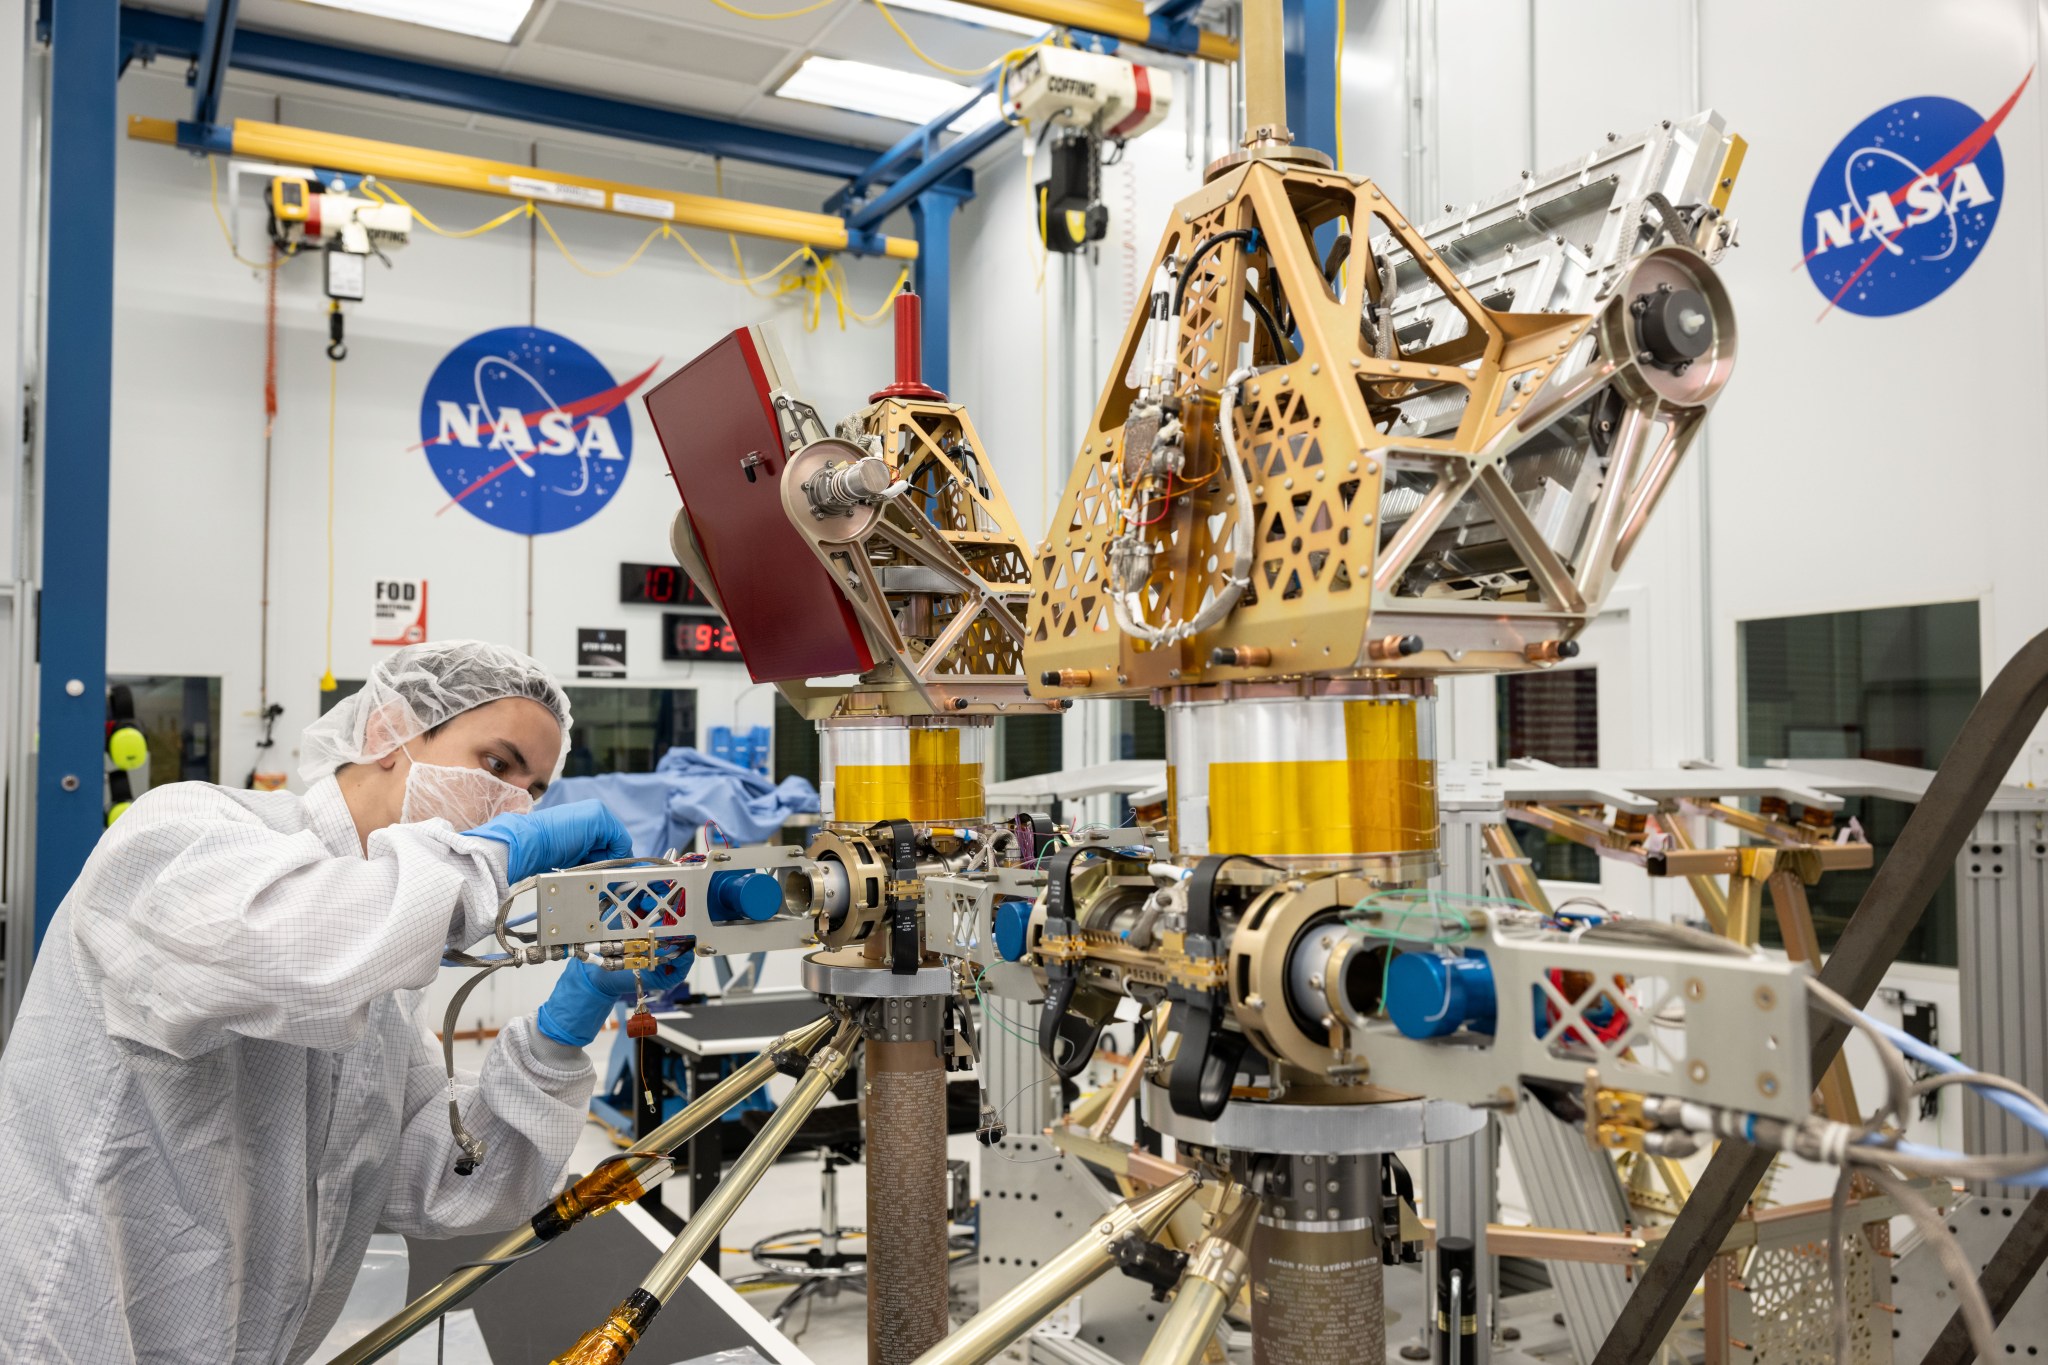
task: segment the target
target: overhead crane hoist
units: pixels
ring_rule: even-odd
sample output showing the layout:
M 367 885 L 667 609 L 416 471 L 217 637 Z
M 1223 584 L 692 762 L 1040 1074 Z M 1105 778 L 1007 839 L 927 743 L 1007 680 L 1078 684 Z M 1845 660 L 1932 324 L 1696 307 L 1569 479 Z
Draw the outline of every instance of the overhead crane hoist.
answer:
M 187 150 L 373 177 L 379 180 L 470 191 L 552 206 L 559 205 L 714 231 L 756 236 L 826 251 L 851 251 L 913 261 L 919 252 L 914 239 L 855 232 L 833 215 L 725 199 L 380 141 L 242 119 L 223 129 L 136 115 L 129 122 L 130 138 L 179 146 Z
M 1445 897 L 1432 730 L 1436 677 L 1554 667 L 1597 614 L 1735 363 L 1736 321 L 1714 265 L 1735 234 L 1725 212 L 1743 147 L 1711 113 L 1659 127 L 1436 223 L 1412 223 L 1375 184 L 1292 142 L 1282 112 L 1277 4 L 1247 3 L 1248 139 L 1174 209 L 1048 535 L 1034 546 L 1015 523 L 967 412 L 920 379 L 914 297 L 898 301 L 896 378 L 835 424 L 804 398 L 769 334 L 734 332 L 646 397 L 684 505 L 671 534 L 676 556 L 732 625 L 750 669 L 819 726 L 825 828 L 810 845 L 544 877 L 533 941 L 502 941 L 523 961 L 587 952 L 628 967 L 666 937 L 710 953 L 792 948 L 831 1017 L 754 1071 L 800 1074 L 796 1092 L 645 1281 L 557 1360 L 621 1361 L 814 1102 L 862 1054 L 868 1091 L 870 1359 L 890 1365 L 985 1363 L 1113 1267 L 1174 1294 L 1144 1365 L 1192 1365 L 1249 1279 L 1254 1357 L 1262 1365 L 1329 1365 L 1376 1357 L 1384 1342 L 1381 1267 L 1417 1253 L 1398 1150 L 1461 1140 L 1503 1110 L 1565 1116 L 1599 1146 L 1658 1156 L 1726 1134 L 1808 1155 L 1838 1154 L 1851 1129 L 1814 1112 L 1810 966 L 1657 922 L 1573 916 L 1499 896 Z M 1035 1048 L 1056 1076 L 1080 1075 L 1113 1018 L 1136 1011 L 1144 1039 L 1116 1091 L 1087 1115 L 1098 1138 L 1135 1096 L 1177 1153 L 1118 1156 L 1135 1191 L 950 1335 L 945 1312 L 944 1075 L 988 1056 L 968 1000 L 985 992 L 1036 1010 Z M 1040 817 L 991 821 L 984 795 L 996 716 L 1056 713 L 1080 698 L 1146 699 L 1166 710 L 1170 781 L 1163 829 L 1062 831 Z M 513 1250 L 638 1191 L 638 1164 L 542 1213 Z M 1450 1235 L 1438 1245 L 1445 1324 L 1471 1316 L 1475 1259 Z M 782 908 L 761 921 L 720 919 L 717 878 L 769 878 Z M 1438 1343 L 1470 1362 L 1479 1342 L 1448 1324 Z M 982 1138 L 1001 1141 L 1004 1121 L 984 1090 Z

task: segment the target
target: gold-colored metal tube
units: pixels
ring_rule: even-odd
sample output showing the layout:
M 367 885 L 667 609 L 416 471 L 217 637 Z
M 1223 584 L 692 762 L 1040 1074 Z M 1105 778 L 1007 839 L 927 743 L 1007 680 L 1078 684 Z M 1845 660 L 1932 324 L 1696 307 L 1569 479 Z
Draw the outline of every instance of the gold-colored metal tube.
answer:
M 1194 1248 L 1173 1299 L 1143 1357 L 1140 1365 L 1199 1365 L 1225 1312 L 1237 1297 L 1249 1269 L 1248 1246 L 1258 1201 L 1248 1195 L 1240 1195 L 1235 1205 Z
M 817 1051 L 797 1085 L 709 1197 L 704 1201 L 643 1281 L 604 1321 L 583 1335 L 566 1352 L 554 1358 L 552 1365 L 614 1365 L 624 1360 L 657 1313 L 674 1294 L 737 1209 L 793 1137 L 798 1128 L 846 1072 L 859 1025 L 851 1020 L 840 1023 L 829 1042 Z
M 1262 136 L 1284 137 L 1287 129 L 1282 0 L 1245 0 L 1242 7 L 1243 39 L 1242 47 L 1245 90 L 1245 123 L 1249 137 Z
M 576 1223 L 633 1199 L 658 1185 L 672 1169 L 671 1155 L 771 1078 L 777 1070 L 776 1054 L 809 1054 L 828 1034 L 834 1021 L 828 1016 L 781 1036 L 768 1050 L 748 1061 L 641 1140 L 635 1151 L 602 1164 L 486 1253 L 483 1262 L 502 1262 L 536 1248 Z M 507 1265 L 478 1263 L 455 1271 L 334 1359 L 329 1365 L 367 1365 L 382 1358 L 502 1271 Z M 552 1219 L 556 1227 L 544 1237 L 537 1226 Z
M 1512 830 L 1504 823 L 1483 825 L 1480 832 L 1483 844 L 1493 860 L 1493 871 L 1498 883 L 1506 895 L 1547 914 L 1551 911 L 1551 905 L 1526 854 Z
M 1140 1365 L 1199 1365 L 1231 1300 L 1218 1286 L 1207 1280 L 1184 1278 L 1145 1353 Z
M 1701 874 L 1688 876 L 1687 881 L 1714 931 L 1725 936 L 1728 931 L 1729 910 L 1727 898 L 1715 877 Z M 1695 850 L 1698 846 L 1686 826 L 1684 812 L 1659 810 L 1657 824 L 1676 848 L 1687 851 Z
M 854 1021 L 841 1022 L 830 1041 L 815 1054 L 802 1078 L 701 1207 L 695 1210 L 685 1228 L 642 1281 L 642 1288 L 665 1304 L 675 1293 L 690 1270 L 720 1234 L 729 1219 L 782 1152 L 800 1126 L 846 1073 L 859 1027 Z
M 918 1358 L 914 1365 L 985 1365 L 1054 1310 L 1115 1264 L 1115 1242 L 1132 1231 L 1148 1239 L 1157 1235 L 1176 1209 L 1196 1191 L 1199 1177 L 1191 1173 L 1159 1189 L 1124 1202 L 1092 1222 L 1083 1236 L 1004 1296 L 982 1310 L 948 1338 Z

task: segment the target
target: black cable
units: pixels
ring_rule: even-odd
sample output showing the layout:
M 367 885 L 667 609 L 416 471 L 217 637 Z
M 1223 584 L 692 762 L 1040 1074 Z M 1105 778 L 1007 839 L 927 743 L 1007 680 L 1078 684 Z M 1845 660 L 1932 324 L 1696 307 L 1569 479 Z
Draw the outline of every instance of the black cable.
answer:
M 1254 292 L 1247 290 L 1245 297 L 1266 330 L 1275 350 L 1276 358 L 1284 364 L 1299 358 L 1293 352 L 1273 312 Z
M 1214 234 L 1197 245 L 1180 271 L 1172 302 L 1171 315 L 1177 320 L 1181 312 L 1187 290 L 1196 268 L 1205 255 L 1223 242 L 1234 240 L 1246 241 L 1248 251 L 1255 249 L 1257 233 L 1255 229 L 1235 229 Z

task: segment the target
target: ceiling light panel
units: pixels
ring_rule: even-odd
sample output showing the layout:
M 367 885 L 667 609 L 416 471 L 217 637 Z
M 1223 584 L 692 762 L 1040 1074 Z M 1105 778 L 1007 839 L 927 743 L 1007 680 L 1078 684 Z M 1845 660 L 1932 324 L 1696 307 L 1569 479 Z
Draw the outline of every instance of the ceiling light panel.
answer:
M 1005 13 L 959 0 L 884 0 L 894 10 L 911 10 L 989 28 L 993 28 L 1035 37 L 1047 31 L 1047 23 Z
M 515 37 L 533 7 L 536 0 L 306 0 L 320 6 L 419 25 L 508 44 Z
M 806 58 L 775 92 L 778 97 L 876 116 L 914 125 L 927 123 L 954 109 L 974 96 L 974 88 L 925 74 L 867 63 L 812 55 Z M 987 95 L 948 126 L 951 131 L 965 132 L 996 118 L 994 95 Z

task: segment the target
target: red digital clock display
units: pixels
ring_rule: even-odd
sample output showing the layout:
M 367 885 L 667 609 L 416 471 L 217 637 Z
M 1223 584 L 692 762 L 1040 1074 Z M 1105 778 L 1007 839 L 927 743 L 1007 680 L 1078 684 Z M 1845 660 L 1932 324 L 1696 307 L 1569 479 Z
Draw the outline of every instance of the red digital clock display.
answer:
M 671 661 L 718 660 L 740 662 L 743 658 L 732 628 L 721 618 L 715 616 L 688 614 L 664 614 L 663 659 Z
M 683 570 L 672 564 L 621 563 L 621 603 L 683 607 L 712 606 L 699 587 Z

